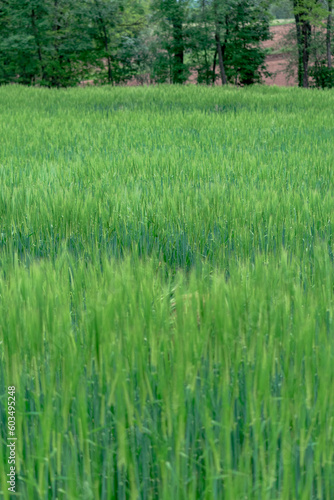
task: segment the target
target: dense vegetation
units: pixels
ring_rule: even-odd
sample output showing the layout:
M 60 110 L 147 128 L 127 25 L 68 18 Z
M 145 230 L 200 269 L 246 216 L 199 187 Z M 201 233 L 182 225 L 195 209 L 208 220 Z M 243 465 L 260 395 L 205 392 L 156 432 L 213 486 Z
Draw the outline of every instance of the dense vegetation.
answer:
M 330 499 L 334 488 L 333 384 L 334 374 L 333 162 L 334 92 L 319 93 L 301 89 L 172 87 L 51 90 L 10 86 L 0 88 L 1 123 L 0 242 L 0 388 L 3 396 L 8 386 L 16 386 L 17 485 L 18 499 L 216 499 Z M 10 498 L 6 486 L 8 465 L 6 397 L 0 399 L 0 474 L 3 499 Z
M 191 74 L 198 83 L 212 85 L 216 83 L 246 85 L 261 82 L 267 73 L 265 62 L 266 52 L 262 43 L 270 38 L 270 21 L 276 16 L 295 16 L 295 27 L 290 49 L 296 54 L 295 70 L 298 74 L 298 85 L 306 87 L 312 82 L 318 87 L 334 87 L 334 75 L 332 65 L 332 0 L 209 0 L 10 0 L 0 0 L 0 83 L 15 83 L 52 87 L 69 87 L 88 80 L 96 83 L 123 84 L 134 79 L 138 83 L 185 83 Z

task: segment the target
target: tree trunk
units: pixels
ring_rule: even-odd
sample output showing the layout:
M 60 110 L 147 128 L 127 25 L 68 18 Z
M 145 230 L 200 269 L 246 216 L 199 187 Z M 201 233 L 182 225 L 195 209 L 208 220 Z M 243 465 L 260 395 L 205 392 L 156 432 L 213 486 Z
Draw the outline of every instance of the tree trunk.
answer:
M 44 81 L 45 77 L 45 66 L 43 62 L 40 39 L 36 24 L 36 17 L 34 9 L 32 9 L 31 14 L 31 19 L 32 27 L 36 44 L 37 46 L 37 50 L 38 58 L 40 62 L 42 73 L 42 78 Z
M 184 83 L 184 53 L 183 30 L 182 21 L 177 12 L 173 20 L 173 39 L 174 43 L 173 52 L 174 59 L 173 68 L 172 80 L 174 84 L 180 84 Z
M 218 53 L 216 48 L 214 55 L 213 63 L 212 80 L 212 85 L 214 86 L 216 78 L 216 67 L 217 55 Z
M 205 49 L 204 47 L 204 51 L 205 69 L 205 79 L 206 85 L 209 85 L 210 83 L 210 64 L 208 64 L 208 60 L 206 47 Z
M 226 85 L 227 84 L 227 80 L 224 65 L 222 47 L 219 34 L 218 27 L 216 27 L 216 32 L 215 36 L 216 44 L 216 48 L 218 55 L 219 64 L 221 80 L 222 80 L 222 85 Z
M 308 88 L 309 84 L 308 72 L 309 60 L 309 51 L 310 45 L 311 31 L 311 27 L 309 23 L 310 22 L 304 21 L 303 24 L 302 28 L 303 42 L 303 86 L 304 88 Z
M 301 87 L 303 86 L 303 58 L 302 39 L 301 24 L 300 15 L 295 13 L 296 32 L 297 38 L 298 60 L 298 86 Z M 296 0 L 294 0 L 294 8 L 296 8 L 297 4 Z
M 222 85 L 226 85 L 227 84 L 227 80 L 225 71 L 223 54 L 219 28 L 220 24 L 221 24 L 219 18 L 218 2 L 219 1 L 215 0 L 213 4 L 214 13 L 215 19 L 215 32 L 216 50 L 218 54 L 218 57 L 220 73 L 222 84 Z
M 108 82 L 112 84 L 114 83 L 113 76 L 111 61 L 111 57 L 109 53 L 109 41 L 107 32 L 106 25 L 104 22 L 103 17 L 101 13 L 100 8 L 98 1 L 99 0 L 95 0 L 95 4 L 97 9 L 98 19 L 98 21 L 100 25 L 102 35 L 102 39 L 107 58 L 108 78 Z
M 311 33 L 311 26 L 308 20 L 302 18 L 301 14 L 297 11 L 300 7 L 298 0 L 294 0 L 293 4 L 295 11 L 295 18 L 297 38 L 298 56 L 298 86 L 306 88 L 309 86 L 308 74 L 309 60 L 309 53 Z
M 108 68 L 108 82 L 113 84 L 113 77 L 111 63 L 111 58 L 108 54 L 107 60 Z
M 54 5 L 55 15 L 53 28 L 54 36 L 54 48 L 58 58 L 59 67 L 58 70 L 58 74 L 53 74 L 51 79 L 52 83 L 52 85 L 57 87 L 58 88 L 60 87 L 62 82 L 61 83 L 62 76 L 63 75 L 59 74 L 62 67 L 63 60 L 63 56 L 59 51 L 59 42 L 58 37 L 61 26 L 60 27 L 60 22 L 58 14 L 58 0 L 54 0 Z
M 332 66 L 331 45 L 331 40 L 332 20 L 332 0 L 328 0 L 328 12 L 329 12 L 327 20 L 327 28 L 326 39 L 327 59 L 327 63 L 329 70 Z

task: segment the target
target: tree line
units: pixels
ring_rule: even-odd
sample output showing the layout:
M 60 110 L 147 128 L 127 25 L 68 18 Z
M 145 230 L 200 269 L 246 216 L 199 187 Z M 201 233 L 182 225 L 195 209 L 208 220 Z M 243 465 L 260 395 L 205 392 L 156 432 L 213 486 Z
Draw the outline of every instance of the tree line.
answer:
M 210 85 L 231 83 L 239 85 L 247 85 L 260 82 L 267 73 L 265 61 L 267 55 L 262 43 L 270 38 L 270 26 L 273 11 L 281 9 L 291 12 L 295 20 L 295 48 L 297 56 L 298 85 L 308 87 L 311 79 L 318 87 L 334 86 L 334 77 L 332 65 L 332 0 L 279 0 L 275 2 L 268 0 L 0 0 L 0 84 L 16 82 L 22 84 L 52 87 L 69 87 L 89 79 L 96 83 L 123 84 L 135 78 L 138 83 L 165 83 L 184 84 L 191 76 L 198 83 Z

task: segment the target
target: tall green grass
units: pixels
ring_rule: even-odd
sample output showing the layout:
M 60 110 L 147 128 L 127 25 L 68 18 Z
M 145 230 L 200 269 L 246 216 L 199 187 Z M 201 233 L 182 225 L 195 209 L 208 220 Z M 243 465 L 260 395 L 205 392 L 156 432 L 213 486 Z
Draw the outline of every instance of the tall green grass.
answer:
M 1 496 L 8 500 L 6 387 L 16 385 L 17 499 L 141 499 L 146 500 L 331 499 L 334 488 L 334 401 L 333 248 L 334 212 L 333 171 L 334 93 L 274 88 L 230 89 L 190 87 L 118 88 L 92 88 L 56 91 L 11 86 L 0 88 L 0 342 Z

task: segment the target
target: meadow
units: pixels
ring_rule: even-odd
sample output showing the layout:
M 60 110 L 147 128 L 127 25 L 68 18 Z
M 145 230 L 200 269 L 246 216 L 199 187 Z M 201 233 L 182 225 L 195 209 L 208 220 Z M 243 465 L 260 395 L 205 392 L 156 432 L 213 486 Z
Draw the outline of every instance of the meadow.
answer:
M 249 89 L 187 87 L 42 89 L 13 86 L 0 87 L 0 436 L 0 498 L 112 500 L 317 500 L 334 498 L 334 306 L 333 302 L 334 200 L 334 92 L 257 86 Z M 8 492 L 7 389 L 16 388 L 16 496 Z

